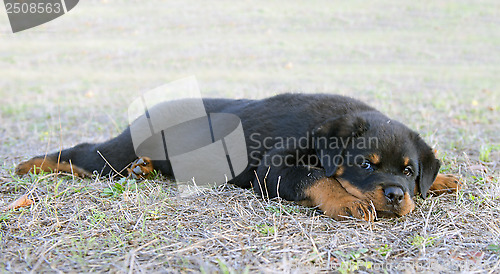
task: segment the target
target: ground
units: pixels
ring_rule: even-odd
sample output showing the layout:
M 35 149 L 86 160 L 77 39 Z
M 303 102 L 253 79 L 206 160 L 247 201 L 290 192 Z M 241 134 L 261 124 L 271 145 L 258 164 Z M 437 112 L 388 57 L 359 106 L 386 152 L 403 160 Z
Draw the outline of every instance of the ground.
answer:
M 207 4 L 201 1 L 89 1 L 85 0 L 65 15 L 37 28 L 12 35 L 6 14 L 0 8 L 0 160 L 0 204 L 2 208 L 26 193 L 35 203 L 28 207 L 0 212 L 0 271 L 144 272 L 149 271 L 190 272 L 304 272 L 365 270 L 378 272 L 455 271 L 499 272 L 500 230 L 499 139 L 500 3 L 492 0 L 470 2 L 438 1 L 421 3 L 389 1 L 308 2 L 222 1 Z M 458 194 L 418 199 L 416 210 L 404 217 L 368 223 L 352 220 L 341 222 L 335 221 L 314 210 L 280 200 L 261 200 L 250 191 L 229 186 L 221 186 L 187 198 L 177 198 L 172 183 L 162 178 L 140 182 L 129 180 L 114 181 L 104 178 L 82 179 L 47 174 L 19 177 L 13 174 L 15 165 L 29 157 L 84 142 L 100 142 L 117 134 L 127 126 L 127 106 L 139 93 L 188 75 L 196 75 L 203 96 L 238 98 L 260 98 L 284 92 L 318 92 L 344 94 L 363 100 L 416 130 L 434 147 L 443 163 L 442 172 L 459 175 L 464 187 Z

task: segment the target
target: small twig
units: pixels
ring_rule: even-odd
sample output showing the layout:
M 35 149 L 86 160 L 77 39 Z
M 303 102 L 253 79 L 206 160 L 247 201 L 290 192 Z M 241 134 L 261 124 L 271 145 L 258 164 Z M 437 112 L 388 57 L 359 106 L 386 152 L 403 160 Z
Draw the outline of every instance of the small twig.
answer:
M 97 152 L 106 163 L 115 173 L 120 175 L 120 176 L 124 177 L 126 176 L 121 175 L 122 174 L 118 172 L 106 159 L 101 153 L 102 152 L 98 151 Z
M 262 197 L 264 198 L 264 194 L 262 188 L 262 186 L 258 176 L 255 170 L 254 169 L 254 173 L 256 177 L 257 181 L 258 182 Z
M 281 176 L 278 176 L 277 189 L 277 197 L 280 198 L 279 191 L 280 184 L 281 178 Z
M 264 180 L 264 184 L 266 192 L 267 199 L 269 202 L 269 194 L 267 186 L 267 177 L 269 173 L 271 167 L 269 166 L 265 175 Z

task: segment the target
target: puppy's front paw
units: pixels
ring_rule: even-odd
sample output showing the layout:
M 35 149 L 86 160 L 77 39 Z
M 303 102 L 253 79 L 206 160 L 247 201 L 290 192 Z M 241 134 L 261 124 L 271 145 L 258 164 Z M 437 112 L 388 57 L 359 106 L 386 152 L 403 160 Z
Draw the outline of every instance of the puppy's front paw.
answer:
M 433 184 L 429 190 L 431 192 L 434 194 L 439 195 L 446 193 L 451 193 L 456 192 L 462 188 L 461 184 L 456 176 L 447 174 L 446 175 L 442 174 L 438 174 Z
M 376 217 L 376 213 L 374 207 L 367 203 L 360 200 L 354 200 L 347 203 L 343 205 L 341 210 L 337 216 L 333 216 L 336 220 L 341 220 L 346 218 L 344 216 L 357 218 L 358 219 L 364 220 L 368 222 L 373 222 Z
M 350 217 L 372 222 L 376 219 L 376 210 L 373 204 L 365 201 L 354 196 L 347 192 L 336 179 L 328 178 L 321 178 L 309 186 L 304 192 L 306 199 L 299 202 L 302 204 L 308 206 L 316 207 L 323 211 L 324 214 L 336 220 L 344 220 Z
M 129 176 L 134 179 L 146 179 L 152 175 L 153 173 L 153 165 L 151 159 L 147 157 L 140 157 L 131 164 L 130 168 L 127 169 Z

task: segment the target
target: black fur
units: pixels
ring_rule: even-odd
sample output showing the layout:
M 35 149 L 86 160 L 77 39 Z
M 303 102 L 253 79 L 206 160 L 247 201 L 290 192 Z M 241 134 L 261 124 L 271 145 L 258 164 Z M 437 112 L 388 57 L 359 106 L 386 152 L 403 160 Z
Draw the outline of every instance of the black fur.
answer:
M 337 95 L 316 94 L 312 95 L 296 94 L 284 94 L 265 99 L 257 100 L 203 99 L 207 113 L 229 113 L 237 115 L 241 120 L 247 144 L 249 164 L 245 170 L 229 182 L 242 187 L 253 187 L 256 193 L 271 197 L 280 196 L 285 199 L 299 201 L 304 199 L 304 189 L 319 178 L 335 174 L 342 158 L 344 169 L 342 176 L 361 190 L 371 190 L 377 185 L 396 185 L 412 195 L 416 186 L 424 197 L 435 178 L 439 167 L 439 162 L 435 157 L 430 147 L 414 132 L 402 124 L 389 118 L 373 108 L 355 99 Z M 85 170 L 106 175 L 113 173 L 113 169 L 122 173 L 127 165 L 141 155 L 135 155 L 128 127 L 122 134 L 106 142 L 97 144 L 81 144 L 72 148 L 63 150 L 60 155 L 60 160 L 69 162 Z M 360 158 L 345 159 L 350 155 L 361 155 L 367 157 L 371 152 L 382 156 L 382 163 L 371 170 L 361 168 Z M 168 161 L 153 161 L 154 167 L 165 175 L 172 175 L 172 168 Z M 333 148 L 317 142 L 319 137 L 334 138 L 348 145 Z M 402 174 L 403 167 L 401 161 L 404 156 L 409 158 L 415 171 L 415 175 L 407 176 Z M 284 163 L 276 165 L 265 163 L 265 158 L 281 157 Z M 375 138 L 369 148 L 360 147 L 360 138 L 371 138 Z M 300 142 L 277 146 L 277 141 L 285 138 L 292 138 Z M 49 160 L 59 158 L 59 153 L 48 155 Z M 266 141 L 266 147 L 256 146 Z

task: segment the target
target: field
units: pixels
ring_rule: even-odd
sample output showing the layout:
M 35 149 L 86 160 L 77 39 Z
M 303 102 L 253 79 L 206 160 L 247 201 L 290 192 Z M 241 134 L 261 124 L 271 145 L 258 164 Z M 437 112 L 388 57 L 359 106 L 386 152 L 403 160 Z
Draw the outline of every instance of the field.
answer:
M 35 203 L 28 207 L 0 212 L 0 271 L 5 272 L 197 272 L 212 273 L 364 271 L 384 272 L 457 271 L 500 272 L 500 122 L 500 2 L 492 0 L 476 1 L 424 1 L 420 5 L 397 1 L 353 1 L 335 2 L 219 1 L 209 3 L 198 1 L 142 1 L 84 0 L 64 16 L 36 28 L 12 35 L 6 13 L 0 10 L 0 209 L 26 193 Z M 189 75 L 196 76 L 203 95 L 208 97 L 261 98 L 284 92 L 333 93 L 348 95 L 365 101 L 416 130 L 434 147 L 443 163 L 442 172 L 459 175 L 464 188 L 456 194 L 417 200 L 417 209 L 407 216 L 370 223 L 352 220 L 339 222 L 324 216 L 318 211 L 281 200 L 263 200 L 248 190 L 226 185 L 186 198 L 177 198 L 174 184 L 163 178 L 145 181 L 76 178 L 46 174 L 19 177 L 13 174 L 16 164 L 30 157 L 84 142 L 100 142 L 119 134 L 127 125 L 127 106 L 142 92 Z

